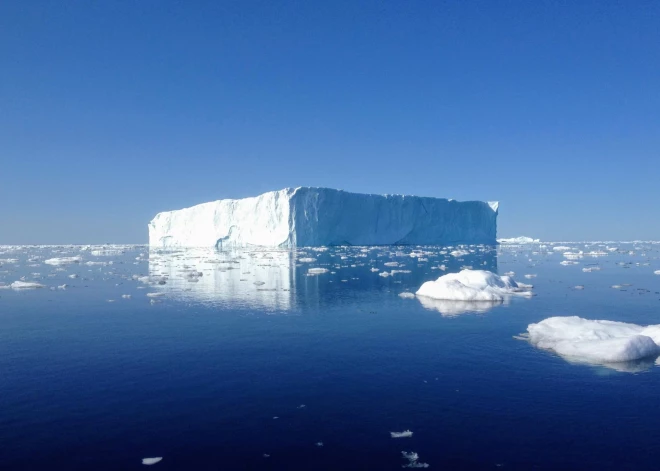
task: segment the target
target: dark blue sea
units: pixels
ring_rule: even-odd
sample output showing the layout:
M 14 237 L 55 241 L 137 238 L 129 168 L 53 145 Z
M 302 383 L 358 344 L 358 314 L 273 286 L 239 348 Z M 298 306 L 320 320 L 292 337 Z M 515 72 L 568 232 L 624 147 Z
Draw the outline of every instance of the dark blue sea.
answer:
M 444 470 L 660 470 L 660 370 L 653 359 L 617 365 L 592 365 L 571 362 L 516 338 L 531 324 L 552 316 L 576 315 L 588 319 L 607 319 L 646 325 L 660 322 L 660 243 L 555 244 L 492 247 L 338 247 L 325 250 L 151 251 L 145 246 L 0 247 L 0 398 L 0 470 L 395 470 L 407 466 Z M 400 292 L 415 292 L 422 283 L 465 267 L 515 274 L 514 279 L 534 285 L 533 296 L 488 306 L 401 298 Z M 17 281 L 39 283 L 42 288 L 7 287 Z M 162 461 L 146 467 L 141 460 L 161 456 Z M 411 437 L 392 438 L 390 433 L 410 430 Z M 417 453 L 417 459 L 407 459 L 401 452 Z M 328 271 L 309 274 L 310 267 Z

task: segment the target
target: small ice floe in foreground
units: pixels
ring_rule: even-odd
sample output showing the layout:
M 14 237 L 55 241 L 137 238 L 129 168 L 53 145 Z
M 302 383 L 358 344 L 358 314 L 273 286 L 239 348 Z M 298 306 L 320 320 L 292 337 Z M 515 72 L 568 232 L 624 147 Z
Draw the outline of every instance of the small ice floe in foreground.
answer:
M 553 351 L 569 361 L 609 366 L 616 363 L 631 362 L 660 355 L 660 325 L 651 325 L 646 327 L 634 324 L 604 320 L 589 320 L 574 316 L 569 317 L 552 317 L 535 324 L 530 324 L 527 329 L 527 340 L 533 345 L 542 349 Z
M 143 458 L 142 460 L 142 464 L 145 465 L 153 465 L 161 461 L 162 461 L 163 458 L 161 457 L 155 457 L 151 458 Z
M 599 266 L 595 266 L 591 267 L 587 267 L 583 268 L 582 269 L 583 272 L 587 272 L 600 271 L 601 269 L 601 267 Z
M 405 438 L 412 437 L 413 433 L 413 432 L 409 430 L 406 430 L 402 432 L 390 432 L 391 436 L 391 438 Z
M 415 452 L 408 452 L 402 451 L 402 456 L 409 462 L 401 467 L 406 468 L 427 468 L 430 466 L 426 463 L 421 463 L 417 460 L 419 460 L 419 455 Z
M 660 275 L 660 270 L 657 270 L 655 271 L 654 272 L 655 275 Z
M 131 297 L 131 295 L 129 294 L 123 294 L 122 297 L 124 299 L 130 299 Z
M 410 292 L 403 292 L 399 294 L 399 297 L 406 299 L 411 299 L 415 298 L 415 294 Z
M 163 296 L 166 294 L 163 292 L 150 292 L 145 294 L 147 295 L 146 296 L 151 298 Z
M 42 284 L 34 282 L 16 281 L 12 283 L 11 282 L 10 287 L 13 289 L 32 289 L 42 288 L 46 287 Z
M 330 271 L 326 268 L 309 268 L 308 270 L 308 274 L 313 275 L 328 273 Z
M 584 285 L 577 285 L 572 289 L 577 290 L 584 290 Z

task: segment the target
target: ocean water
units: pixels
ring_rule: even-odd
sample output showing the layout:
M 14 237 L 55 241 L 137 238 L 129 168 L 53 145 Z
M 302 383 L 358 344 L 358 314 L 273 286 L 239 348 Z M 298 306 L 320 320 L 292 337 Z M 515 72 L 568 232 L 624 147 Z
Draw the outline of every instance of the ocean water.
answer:
M 506 247 L 341 247 L 328 249 L 152 252 L 143 246 L 65 247 L 0 247 L 0 389 L 0 470 L 237 470 L 391 470 L 428 464 L 429 469 L 522 470 L 656 470 L 660 467 L 660 371 L 654 358 L 625 364 L 595 365 L 572 362 L 516 338 L 528 325 L 552 316 L 575 315 L 589 319 L 608 319 L 645 325 L 660 323 L 660 243 L 561 243 L 568 249 L 554 250 L 552 244 Z M 515 273 L 515 280 L 533 284 L 534 296 L 489 306 L 401 298 L 399 293 L 416 291 L 422 283 L 463 267 Z M 36 289 L 12 289 L 5 286 L 20 279 L 44 285 Z M 566 252 L 580 253 L 570 266 L 561 265 Z M 142 458 L 163 457 L 161 462 L 145 469 Z M 412 431 L 412 437 L 392 438 L 390 432 Z M 54 257 L 80 257 L 53 266 Z M 417 452 L 417 461 L 405 458 L 402 452 Z M 327 269 L 324 273 L 310 274 L 309 268 Z

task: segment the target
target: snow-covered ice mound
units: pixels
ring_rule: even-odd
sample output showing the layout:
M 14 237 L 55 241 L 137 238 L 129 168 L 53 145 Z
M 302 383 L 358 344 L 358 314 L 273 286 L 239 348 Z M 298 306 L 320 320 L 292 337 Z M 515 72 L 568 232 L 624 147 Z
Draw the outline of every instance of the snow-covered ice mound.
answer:
M 532 286 L 515 282 L 510 276 L 500 276 L 489 271 L 464 269 L 458 273 L 452 273 L 441 276 L 437 280 L 425 282 L 416 293 L 417 296 L 422 296 L 438 300 L 478 302 L 502 302 L 507 298 L 513 296 L 531 296 L 531 290 Z
M 652 325 L 645 327 L 634 324 L 603 320 L 589 320 L 574 316 L 569 317 L 552 317 L 528 326 L 528 339 L 531 344 L 539 348 L 553 351 L 569 360 L 597 364 L 603 364 L 633 361 L 660 355 L 660 325 Z

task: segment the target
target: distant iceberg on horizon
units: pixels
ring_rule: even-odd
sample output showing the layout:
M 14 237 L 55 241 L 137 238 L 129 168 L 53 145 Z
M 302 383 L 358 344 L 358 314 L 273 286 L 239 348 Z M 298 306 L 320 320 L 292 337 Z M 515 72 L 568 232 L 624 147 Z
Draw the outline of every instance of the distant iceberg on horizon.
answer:
M 361 194 L 326 188 L 298 187 L 269 192 L 256 197 L 218 200 L 184 209 L 158 213 L 149 224 L 149 246 L 154 248 L 201 247 L 283 247 L 281 248 L 350 245 L 411 245 L 496 244 L 497 219 L 499 203 L 475 201 L 460 202 L 450 199 L 414 196 Z

